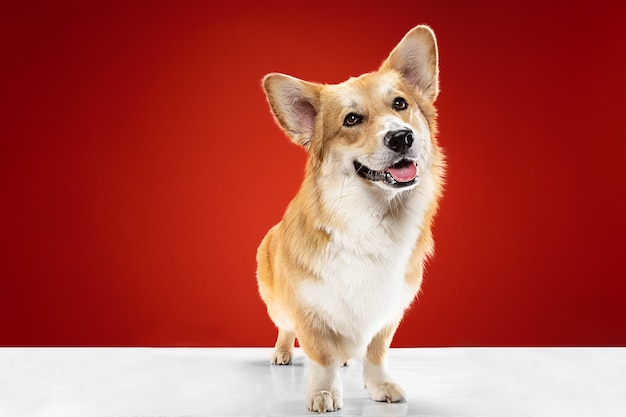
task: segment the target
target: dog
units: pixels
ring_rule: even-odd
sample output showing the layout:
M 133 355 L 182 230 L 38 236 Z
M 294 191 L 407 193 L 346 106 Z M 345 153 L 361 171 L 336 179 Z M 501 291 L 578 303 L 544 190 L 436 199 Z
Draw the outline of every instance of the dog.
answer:
M 443 152 L 437 143 L 436 111 L 434 105 L 439 89 L 438 49 L 434 33 L 428 26 L 420 25 L 409 31 L 377 70 L 338 84 L 318 84 L 278 73 L 267 74 L 262 82 L 274 119 L 291 140 L 305 149 L 308 155 L 303 182 L 279 223 L 269 230 L 257 250 L 257 277 L 259 292 L 278 331 L 272 364 L 291 365 L 296 337 L 308 360 L 308 383 L 306 403 L 309 411 L 324 413 L 343 408 L 343 395 L 339 369 L 351 358 L 362 360 L 364 384 L 374 401 L 405 402 L 405 394 L 389 373 L 385 358 L 394 334 L 406 310 L 419 292 L 425 261 L 432 255 L 434 246 L 431 228 L 443 187 L 445 164 Z

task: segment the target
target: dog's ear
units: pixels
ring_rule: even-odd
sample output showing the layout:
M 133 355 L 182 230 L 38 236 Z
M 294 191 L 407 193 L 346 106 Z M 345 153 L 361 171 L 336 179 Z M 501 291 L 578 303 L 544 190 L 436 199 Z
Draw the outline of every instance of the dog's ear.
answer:
M 385 70 L 394 69 L 402 74 L 406 82 L 411 86 L 418 89 L 423 96 L 431 101 L 435 101 L 439 91 L 438 78 L 438 55 L 436 39 L 434 33 L 430 27 L 424 25 L 420 25 L 410 30 L 393 50 L 387 59 L 382 65 L 380 70 Z
M 319 99 L 320 85 L 301 80 L 287 75 L 276 73 L 272 73 L 265 76 L 263 80 L 263 85 L 266 95 L 274 116 L 278 123 L 291 139 L 295 143 L 308 149 L 313 135 Z

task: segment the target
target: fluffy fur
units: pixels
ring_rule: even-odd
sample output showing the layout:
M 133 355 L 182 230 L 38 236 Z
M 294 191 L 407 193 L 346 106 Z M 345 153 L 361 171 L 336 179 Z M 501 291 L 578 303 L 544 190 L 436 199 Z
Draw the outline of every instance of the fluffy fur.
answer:
M 377 71 L 334 85 L 322 85 L 275 73 L 265 76 L 263 85 L 275 119 L 288 136 L 308 152 L 305 178 L 298 193 L 290 203 L 282 220 L 267 233 L 257 252 L 257 275 L 260 294 L 279 333 L 272 362 L 279 365 L 291 364 L 295 337 L 309 358 L 308 410 L 322 412 L 338 410 L 343 404 L 339 367 L 350 358 L 363 360 L 365 385 L 375 401 L 404 402 L 403 390 L 392 379 L 385 364 L 385 355 L 405 310 L 419 291 L 425 261 L 433 250 L 431 226 L 442 188 L 445 161 L 436 140 L 436 112 L 433 105 L 438 93 L 438 54 L 434 33 L 427 26 L 417 26 L 408 32 Z

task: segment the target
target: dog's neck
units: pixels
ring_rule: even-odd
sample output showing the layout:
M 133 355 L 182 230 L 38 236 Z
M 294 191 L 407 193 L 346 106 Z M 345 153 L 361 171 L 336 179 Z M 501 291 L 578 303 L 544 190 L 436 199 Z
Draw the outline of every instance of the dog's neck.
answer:
M 405 224 L 412 223 L 416 224 L 421 221 L 420 206 L 419 186 L 412 189 L 400 191 L 384 189 L 359 177 L 353 175 L 328 181 L 323 177 L 302 186 L 312 186 L 318 196 L 316 211 L 319 219 L 328 219 L 332 224 L 336 223 L 344 228 L 373 228 L 380 227 L 381 223 L 392 222 Z

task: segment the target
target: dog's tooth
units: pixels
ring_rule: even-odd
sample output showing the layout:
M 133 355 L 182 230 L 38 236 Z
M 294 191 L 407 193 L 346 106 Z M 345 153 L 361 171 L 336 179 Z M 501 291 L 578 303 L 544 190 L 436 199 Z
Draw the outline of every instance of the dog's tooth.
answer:
M 383 178 L 382 178 L 384 182 L 390 185 L 392 185 L 396 183 L 396 181 L 393 177 L 388 171 L 384 171 L 384 172 L 382 175 Z

